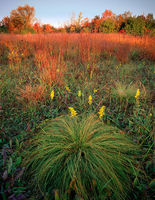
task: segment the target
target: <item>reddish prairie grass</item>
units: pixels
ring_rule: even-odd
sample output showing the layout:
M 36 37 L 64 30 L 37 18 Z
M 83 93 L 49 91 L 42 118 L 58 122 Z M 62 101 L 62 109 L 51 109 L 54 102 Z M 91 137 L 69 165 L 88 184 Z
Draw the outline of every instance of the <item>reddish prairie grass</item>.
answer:
M 63 84 L 63 75 L 65 68 L 65 67 L 63 63 L 63 59 L 62 61 L 63 56 L 60 50 L 58 56 L 54 55 L 54 56 L 47 50 L 37 50 L 35 53 L 35 62 L 38 68 L 40 76 L 40 80 L 46 84 L 50 86 L 51 86 L 56 83 L 60 85 Z
M 155 60 L 155 38 L 146 36 L 142 37 L 134 36 L 123 34 L 118 34 L 110 33 L 112 34 L 84 33 L 79 34 L 75 33 L 70 34 L 64 33 L 54 33 L 50 34 L 29 34 L 25 35 L 1 34 L 0 37 L 0 64 L 7 64 L 18 72 L 20 65 L 24 65 L 25 72 L 30 68 L 35 74 L 35 70 L 37 74 L 37 81 L 40 81 L 40 85 L 32 86 L 27 84 L 24 89 L 19 89 L 20 98 L 25 100 L 29 104 L 37 104 L 37 102 L 45 100 L 46 92 L 46 88 L 50 88 L 56 84 L 60 86 L 64 85 L 64 75 L 66 71 L 66 63 L 69 62 L 73 65 L 78 66 L 79 63 L 81 63 L 85 66 L 90 67 L 87 69 L 90 76 L 96 70 L 94 67 L 97 62 L 103 61 L 101 57 L 105 58 L 105 56 L 109 58 L 114 57 L 121 63 L 125 63 L 129 61 L 129 53 L 135 50 L 139 52 L 141 58 L 147 58 Z
M 38 102 L 43 101 L 45 100 L 47 95 L 46 94 L 46 90 L 45 86 L 41 85 L 38 85 L 32 86 L 29 84 L 28 84 L 23 88 L 25 89 L 19 88 L 20 99 L 19 97 L 20 101 L 22 99 L 24 100 L 24 104 L 25 102 L 27 105 L 34 104 L 32 105 L 37 105 Z
M 86 33 L 77 34 L 75 33 L 71 34 L 61 33 L 53 33 L 51 34 L 37 34 L 33 35 L 29 34 L 25 35 L 7 35 L 3 34 L 0 38 L 0 43 L 4 43 L 8 45 L 14 45 L 19 42 L 25 42 L 25 46 L 24 51 L 28 51 L 26 46 L 28 42 L 31 45 L 28 45 L 32 52 L 33 53 L 41 50 L 42 52 L 45 51 L 51 55 L 58 56 L 60 51 L 69 59 L 76 57 L 76 61 L 84 63 L 87 62 L 96 62 L 99 58 L 101 54 L 105 51 L 107 52 L 109 56 L 114 56 L 117 51 L 117 57 L 120 61 L 122 56 L 124 59 L 124 51 L 127 56 L 127 52 L 131 50 L 141 50 L 146 53 L 144 55 L 148 56 L 155 61 L 155 38 L 153 37 L 151 38 L 147 36 L 141 37 L 122 34 L 117 33 L 117 34 L 112 33 L 110 34 L 100 34 L 96 33 L 92 34 Z M 24 53 L 25 57 L 28 53 Z M 118 56 L 119 53 L 119 58 Z

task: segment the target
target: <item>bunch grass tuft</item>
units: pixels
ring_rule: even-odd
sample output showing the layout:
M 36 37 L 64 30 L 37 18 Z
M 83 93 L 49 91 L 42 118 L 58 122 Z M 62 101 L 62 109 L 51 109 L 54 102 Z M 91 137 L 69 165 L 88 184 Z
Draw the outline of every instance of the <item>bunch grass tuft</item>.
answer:
M 118 128 L 107 125 L 100 121 L 96 115 L 92 114 L 88 116 L 73 117 L 69 116 L 62 116 L 48 121 L 46 125 L 35 137 L 28 142 L 30 144 L 25 152 L 25 159 L 23 164 L 26 168 L 26 178 L 31 177 L 31 184 L 37 186 L 42 193 L 51 195 L 54 190 L 58 189 L 62 199 L 75 199 L 70 195 L 74 194 L 86 200 L 91 198 L 96 199 L 105 199 L 109 197 L 112 199 L 122 199 L 126 198 L 126 195 L 131 183 L 131 178 L 136 169 L 133 169 L 135 159 L 134 155 L 139 152 L 139 148 L 124 135 L 120 131 Z

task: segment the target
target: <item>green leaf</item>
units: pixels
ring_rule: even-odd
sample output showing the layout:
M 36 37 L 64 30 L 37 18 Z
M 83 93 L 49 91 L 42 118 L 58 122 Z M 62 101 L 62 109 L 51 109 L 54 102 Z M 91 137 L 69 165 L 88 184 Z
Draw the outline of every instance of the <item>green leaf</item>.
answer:
M 21 156 L 19 156 L 18 158 L 17 156 L 16 165 L 19 165 L 20 164 L 22 160 Z
M 8 174 L 10 174 L 12 168 L 13 162 L 12 163 L 12 158 L 10 156 L 8 163 Z
M 55 200 L 60 200 L 59 195 L 57 191 L 55 191 Z
M 155 179 L 154 179 L 150 182 L 149 186 L 154 189 L 155 189 Z

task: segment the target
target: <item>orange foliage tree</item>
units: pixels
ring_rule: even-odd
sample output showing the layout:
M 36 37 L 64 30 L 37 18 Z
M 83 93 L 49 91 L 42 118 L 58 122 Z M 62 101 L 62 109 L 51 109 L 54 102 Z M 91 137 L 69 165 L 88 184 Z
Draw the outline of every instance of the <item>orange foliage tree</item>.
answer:
M 102 18 L 106 19 L 109 18 L 113 17 L 114 15 L 114 13 L 110 10 L 105 10 L 103 14 L 102 12 Z
M 2 25 L 4 25 L 7 29 L 9 33 L 11 33 L 15 31 L 15 29 L 14 25 L 11 21 L 9 17 L 7 16 L 8 17 L 4 17 L 2 20 Z
M 54 31 L 52 26 L 49 24 L 44 24 L 43 27 L 43 31 L 46 33 L 50 33 Z
M 16 10 L 12 10 L 10 14 L 10 20 L 14 27 L 20 32 L 22 30 L 32 28 L 32 24 L 34 20 L 34 17 L 35 11 L 34 7 L 30 7 L 29 5 L 24 5 L 26 6 L 19 6 Z
M 33 29 L 36 31 L 34 32 L 41 33 L 43 29 L 41 25 L 37 22 L 33 25 Z

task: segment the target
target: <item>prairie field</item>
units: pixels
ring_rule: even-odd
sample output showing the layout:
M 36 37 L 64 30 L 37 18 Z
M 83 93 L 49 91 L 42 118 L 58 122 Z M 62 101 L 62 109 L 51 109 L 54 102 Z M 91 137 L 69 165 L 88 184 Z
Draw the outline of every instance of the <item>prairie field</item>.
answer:
M 44 34 L 0 34 L 0 148 L 1 152 L 0 157 L 0 199 L 19 200 L 25 199 L 38 200 L 44 199 L 67 200 L 77 199 L 84 200 L 149 200 L 153 199 L 155 190 L 155 179 L 153 179 L 153 162 L 154 130 L 153 126 L 155 98 L 154 87 L 155 65 L 155 37 L 143 36 L 135 36 L 118 33 L 58 33 Z

